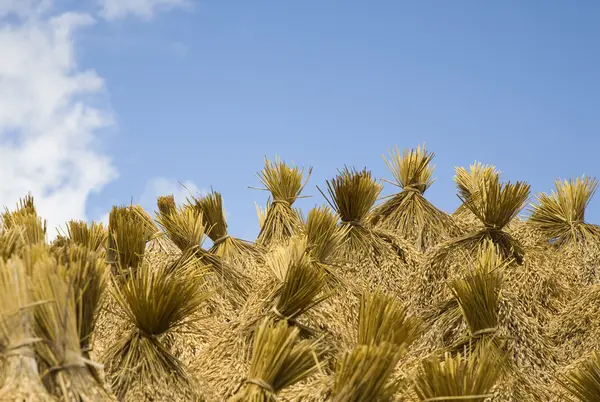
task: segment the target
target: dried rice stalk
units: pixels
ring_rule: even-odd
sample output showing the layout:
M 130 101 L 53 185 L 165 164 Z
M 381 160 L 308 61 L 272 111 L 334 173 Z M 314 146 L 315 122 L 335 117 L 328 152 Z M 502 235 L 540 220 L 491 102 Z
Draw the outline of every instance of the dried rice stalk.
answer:
M 485 240 L 490 240 L 498 247 L 504 258 L 513 258 L 519 264 L 523 263 L 524 250 L 517 240 L 503 230 L 517 215 L 524 205 L 529 195 L 530 185 L 521 182 L 501 184 L 497 175 L 492 175 L 488 177 L 482 177 L 479 183 L 479 190 L 467 199 L 461 198 L 466 206 L 479 220 L 483 224 L 483 228 L 443 243 L 434 251 L 432 258 L 433 264 L 441 264 L 452 250 L 458 248 L 465 248 L 473 253 Z
M 252 243 L 233 237 L 228 234 L 224 208 L 221 194 L 213 191 L 207 195 L 197 199 L 193 197 L 193 206 L 197 209 L 201 211 L 207 227 L 207 234 L 213 242 L 213 245 L 209 251 L 229 262 L 238 263 L 250 257 L 254 258 L 258 257 L 258 252 Z
M 198 259 L 192 256 L 185 264 L 180 264 L 176 270 L 169 270 L 165 267 L 149 267 L 143 264 L 135 273 L 131 272 L 125 283 L 119 283 L 113 278 L 112 292 L 115 300 L 132 326 L 131 330 L 116 343 L 108 348 L 105 359 L 110 376 L 112 388 L 119 398 L 123 398 L 128 389 L 136 383 L 145 386 L 157 384 L 167 384 L 171 379 L 182 384 L 187 384 L 189 379 L 182 363 L 170 353 L 161 341 L 162 337 L 180 329 L 191 323 L 195 314 L 208 298 L 208 293 L 203 279 L 207 268 L 200 265 Z
M 216 278 L 221 282 L 220 285 L 223 290 L 228 290 L 228 294 L 234 303 L 239 304 L 245 300 L 248 294 L 249 279 L 235 267 L 225 261 L 219 256 L 206 250 L 201 247 L 205 239 L 205 232 L 206 228 L 202 212 L 190 205 L 177 208 L 165 214 L 158 212 L 157 222 L 169 239 L 184 253 L 192 248 L 195 250 L 197 257 L 201 259 L 202 263 L 206 265 L 210 265 L 215 273 Z M 230 292 L 233 288 L 234 292 Z
M 422 321 L 416 317 L 408 316 L 404 307 L 394 297 L 384 294 L 378 288 L 373 294 L 364 293 L 361 298 L 359 317 L 358 343 L 364 345 L 379 345 L 383 343 L 388 343 L 404 349 L 408 348 L 421 334 L 423 329 Z
M 35 315 L 38 330 L 46 342 L 35 345 L 37 352 L 46 369 L 42 377 L 46 380 L 47 386 L 54 395 L 64 400 L 106 401 L 114 399 L 103 387 L 99 381 L 95 370 L 102 369 L 102 366 L 84 357 L 80 347 L 81 343 L 78 327 L 76 305 L 72 283 L 67 283 L 65 278 L 67 267 L 59 264 L 47 253 L 45 257 L 40 257 L 35 267 L 36 274 L 33 279 L 38 298 L 42 300 L 52 300 L 53 302 L 39 306 Z
M 504 365 L 504 357 L 494 346 L 481 347 L 477 352 L 458 354 L 454 357 L 447 352 L 441 362 L 436 358 L 425 359 L 421 364 L 415 379 L 414 390 L 420 401 L 446 401 L 465 400 L 482 402 L 493 395 L 491 391 L 502 372 Z
M 336 402 L 357 401 L 367 401 L 386 402 L 391 401 L 393 397 L 401 388 L 403 384 L 391 378 L 397 364 L 404 352 L 394 345 L 383 343 L 377 346 L 358 345 L 353 351 L 344 354 L 337 364 L 334 382 L 332 389 L 332 401 Z
M 7 260 L 14 256 L 19 255 L 22 249 L 26 245 L 25 234 L 25 227 L 19 226 L 14 228 L 8 229 L 0 229 L 0 260 Z
M 457 167 L 455 170 L 456 172 L 454 180 L 458 188 L 458 193 L 460 200 L 467 200 L 474 194 L 479 192 L 483 183 L 493 177 L 498 177 L 502 173 L 493 165 L 485 165 L 479 162 L 476 162 L 470 166 L 468 171 L 462 167 Z M 455 212 L 454 215 L 459 216 L 463 216 L 470 212 L 463 202 Z
M 448 215 L 434 206 L 425 199 L 423 194 L 433 184 L 432 175 L 434 167 L 430 165 L 434 155 L 423 147 L 412 150 L 406 150 L 401 154 L 397 147 L 390 155 L 390 160 L 384 159 L 395 180 L 389 183 L 400 188 L 400 192 L 390 197 L 372 212 L 371 223 L 381 228 L 397 233 L 414 241 L 417 248 L 423 250 L 437 243 L 449 232 L 455 232 L 454 224 Z
M 600 400 L 600 353 L 594 351 L 591 356 L 581 367 L 574 369 L 563 379 L 559 381 L 560 385 L 573 397 L 582 402 L 595 402 Z
M 146 245 L 155 233 L 156 229 L 152 223 L 147 220 L 147 214 L 137 205 L 119 207 L 114 206 L 110 213 L 109 218 L 107 257 L 107 261 L 110 263 L 115 274 L 119 271 L 118 266 L 123 267 L 130 268 L 135 271 L 140 265 L 143 259 Z
M 543 193 L 537 196 L 538 205 L 531 205 L 531 215 L 528 221 L 544 235 L 545 240 L 562 246 L 572 243 L 587 243 L 600 240 L 600 226 L 589 224 L 584 221 L 585 215 L 585 210 L 598 187 L 598 182 L 595 178 L 585 177 L 561 181 L 555 180 L 556 191 L 552 191 L 550 195 Z
M 0 389 L 0 400 L 43 402 L 53 400 L 41 383 L 33 345 L 43 340 L 36 337 L 33 316 L 33 310 L 37 304 L 28 286 L 25 262 L 17 257 L 7 261 L 0 259 L 0 348 L 3 360 L 3 385 Z
M 301 225 L 300 215 L 296 210 L 292 208 L 293 203 L 298 199 L 308 180 L 311 173 L 311 168 L 304 183 L 303 180 L 303 169 L 296 167 L 292 168 L 278 158 L 273 164 L 267 159 L 265 159 L 265 167 L 258 175 L 261 183 L 266 187 L 262 189 L 271 193 L 272 200 L 268 205 L 266 211 L 266 216 L 262 224 L 257 240 L 258 245 L 266 247 L 279 243 L 288 239 L 293 235 L 299 232 Z
M 76 244 L 88 248 L 89 250 L 96 251 L 100 250 L 106 247 L 106 243 L 108 236 L 108 232 L 101 223 L 96 223 L 94 222 L 89 225 L 83 221 L 73 221 L 73 220 L 68 223 L 67 230 L 68 238 Z
M 261 325 L 257 328 L 255 336 L 250 369 L 244 387 L 229 401 L 249 401 L 262 402 L 277 401 L 275 395 L 281 390 L 294 384 L 315 373 L 321 366 L 319 362 L 319 351 L 318 342 L 306 340 L 298 341 L 299 329 L 290 326 L 284 321 L 275 324 L 266 318 Z
M 6 207 L 4 213 L 2 213 L 2 225 L 0 225 L 4 230 L 8 230 L 19 227 L 23 227 L 23 238 L 26 244 L 36 244 L 45 242 L 46 238 L 47 226 L 46 221 L 41 219 L 37 214 L 32 196 L 29 195 L 19 200 L 16 210 L 11 212 Z
M 175 211 L 177 207 L 176 204 L 175 200 L 173 195 L 169 195 L 165 196 L 159 196 L 157 199 L 157 204 L 159 211 L 162 215 L 167 215 Z
M 342 247 L 347 238 L 350 229 L 347 227 L 341 227 L 337 224 L 339 220 L 339 216 L 330 208 L 322 206 L 309 211 L 304 230 L 307 240 L 307 248 L 312 259 L 317 262 L 324 265 L 334 265 L 335 255 L 340 247 Z

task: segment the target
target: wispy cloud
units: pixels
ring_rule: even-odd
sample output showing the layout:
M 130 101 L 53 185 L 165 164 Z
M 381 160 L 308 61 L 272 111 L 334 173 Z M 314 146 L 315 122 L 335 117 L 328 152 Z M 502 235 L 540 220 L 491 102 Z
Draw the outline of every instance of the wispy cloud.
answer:
M 191 0 L 99 0 L 99 3 L 102 8 L 102 16 L 108 20 L 116 20 L 131 16 L 137 17 L 142 19 L 149 20 L 153 18 L 156 12 L 170 10 L 176 8 L 191 7 Z
M 43 1 L 0 0 L 0 48 L 2 52 L 0 59 L 0 205 L 13 206 L 19 198 L 30 192 L 35 196 L 40 213 L 48 220 L 51 238 L 55 235 L 55 227 L 70 219 L 86 219 L 85 208 L 87 198 L 91 192 L 99 190 L 118 175 L 108 155 L 96 150 L 96 144 L 103 129 L 112 124 L 112 114 L 106 98 L 104 82 L 94 70 L 83 70 L 77 66 L 74 48 L 74 35 L 79 29 L 94 23 L 93 18 L 88 14 L 68 12 L 46 17 L 50 2 Z

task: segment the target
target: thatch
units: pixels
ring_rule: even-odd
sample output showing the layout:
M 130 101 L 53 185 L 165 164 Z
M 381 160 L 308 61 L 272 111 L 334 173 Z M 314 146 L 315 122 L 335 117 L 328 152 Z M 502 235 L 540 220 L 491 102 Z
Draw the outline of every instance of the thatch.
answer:
M 262 171 L 258 173 L 259 179 L 264 186 L 263 190 L 270 192 L 271 196 L 267 206 L 265 217 L 261 225 L 260 231 L 256 241 L 259 246 L 267 247 L 288 240 L 291 236 L 299 232 L 301 225 L 301 219 L 299 213 L 292 206 L 295 201 L 301 197 L 301 193 L 306 185 L 311 173 L 311 168 L 305 180 L 303 182 L 303 169 L 289 166 L 278 158 L 274 163 L 265 158 L 265 166 Z
M 434 167 L 430 165 L 434 155 L 423 147 L 411 150 L 405 150 L 401 155 L 398 148 L 391 152 L 389 161 L 384 157 L 386 163 L 394 178 L 394 182 L 387 182 L 401 189 L 400 192 L 388 197 L 384 203 L 376 207 L 371 215 L 371 223 L 383 229 L 389 230 L 414 242 L 416 248 L 423 251 L 429 248 L 448 236 L 456 234 L 457 229 L 452 219 L 444 212 L 438 209 L 425 199 L 424 194 L 433 183 L 432 175 Z

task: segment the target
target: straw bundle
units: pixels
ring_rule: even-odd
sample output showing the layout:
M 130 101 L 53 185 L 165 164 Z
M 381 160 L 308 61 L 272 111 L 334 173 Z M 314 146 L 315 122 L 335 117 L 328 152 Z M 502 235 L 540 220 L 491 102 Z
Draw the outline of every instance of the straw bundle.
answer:
M 86 222 L 80 221 L 69 221 L 67 228 L 67 233 L 68 237 L 74 244 L 82 246 L 92 251 L 98 251 L 104 249 L 106 246 L 106 242 L 108 238 L 108 232 L 101 223 L 92 222 L 89 226 Z
M 501 184 L 497 175 L 492 175 L 480 178 L 478 191 L 467 198 L 460 197 L 465 206 L 481 223 L 483 227 L 468 234 L 443 243 L 433 252 L 432 261 L 437 264 L 442 263 L 451 251 L 456 248 L 463 248 L 474 252 L 480 244 L 486 240 L 491 240 L 499 249 L 504 258 L 513 258 L 519 264 L 523 263 L 524 251 L 521 245 L 507 232 L 503 230 L 517 215 L 523 207 L 529 195 L 530 185 L 521 182 Z
M 303 183 L 303 169 L 296 167 L 290 167 L 284 162 L 278 159 L 273 163 L 265 158 L 265 166 L 262 171 L 258 174 L 259 179 L 264 186 L 263 190 L 270 192 L 272 199 L 269 203 L 266 210 L 266 215 L 262 224 L 257 240 L 258 245 L 266 247 L 285 241 L 298 232 L 301 226 L 301 220 L 298 211 L 292 208 L 293 203 L 298 199 L 310 176 L 312 169 L 309 169 L 307 177 Z
M 453 356 L 446 352 L 442 361 L 437 358 L 425 359 L 420 366 L 414 384 L 414 391 L 420 401 L 434 401 L 449 402 L 457 400 L 465 400 L 482 402 L 493 396 L 491 392 L 502 372 L 505 364 L 504 356 L 493 346 L 480 347 L 476 352 L 467 352 Z
M 103 369 L 101 365 L 84 357 L 81 348 L 73 284 L 71 280 L 65 278 L 67 267 L 59 263 L 47 253 L 45 257 L 40 257 L 35 267 L 36 275 L 32 278 L 35 285 L 35 289 L 39 299 L 53 301 L 37 307 L 35 316 L 38 330 L 46 342 L 36 344 L 36 350 L 46 370 L 43 375 L 46 385 L 53 395 L 65 400 L 105 401 L 114 399 L 104 388 L 98 380 L 95 370 Z
M 362 345 L 379 345 L 383 343 L 388 343 L 406 349 L 421 335 L 423 328 L 423 324 L 421 320 L 416 317 L 409 316 L 403 306 L 393 297 L 380 292 L 379 289 L 371 294 L 366 293 L 362 295 L 360 304 L 359 317 L 358 343 Z
M 594 351 L 589 359 L 586 360 L 582 366 L 574 369 L 558 382 L 572 397 L 567 400 L 574 400 L 573 397 L 582 402 L 594 402 L 600 400 L 600 352 Z
M 320 368 L 319 357 L 321 349 L 318 342 L 306 340 L 298 341 L 299 333 L 299 328 L 290 327 L 283 321 L 276 324 L 266 318 L 261 325 L 257 328 L 255 336 L 250 369 L 242 389 L 233 396 L 229 401 L 253 401 L 260 402 L 277 401 L 275 395 L 283 389 L 300 381 L 314 373 Z
M 493 165 L 485 165 L 480 162 L 475 162 L 474 164 L 470 165 L 468 170 L 462 167 L 457 167 L 455 170 L 456 173 L 454 179 L 458 189 L 458 195 L 461 200 L 467 200 L 473 195 L 479 192 L 483 184 L 491 178 L 498 177 L 502 173 Z M 456 210 L 453 215 L 463 220 L 469 220 L 469 217 L 476 218 L 471 215 L 469 210 L 463 202 Z
M 181 330 L 191 323 L 192 318 L 208 297 L 204 282 L 206 267 L 201 266 L 197 258 L 191 256 L 186 263 L 178 266 L 176 270 L 169 272 L 166 267 L 149 267 L 143 264 L 135 273 L 131 272 L 126 281 L 121 283 L 113 279 L 112 293 L 114 298 L 124 313 L 131 326 L 127 333 L 108 349 L 105 358 L 112 388 L 119 398 L 123 398 L 129 389 L 135 385 L 160 387 L 169 384 L 172 379 L 176 383 L 187 384 L 188 378 L 185 369 L 179 360 L 174 357 L 161 341 L 167 334 Z
M 150 218 L 141 207 L 135 205 L 130 206 L 113 207 L 109 215 L 109 220 L 107 250 L 107 260 L 112 266 L 113 274 L 119 273 L 118 266 L 123 267 L 130 268 L 134 270 L 140 265 L 143 258 L 146 245 L 155 233 L 156 229 Z
M 166 236 L 184 253 L 193 248 L 197 256 L 203 264 L 211 267 L 215 274 L 215 279 L 219 281 L 219 288 L 220 293 L 226 292 L 229 299 L 236 305 L 242 304 L 248 294 L 248 278 L 234 266 L 230 264 L 214 253 L 207 251 L 201 247 L 206 237 L 206 225 L 202 211 L 190 206 L 182 206 L 163 212 L 159 211 L 157 218 L 157 223 L 163 230 Z M 229 292 L 232 288 L 235 292 Z
M 1 216 L 2 226 L 5 231 L 19 227 L 23 227 L 23 238 L 26 244 L 36 244 L 44 242 L 46 238 L 47 226 L 46 221 L 42 219 L 38 216 L 34 204 L 33 196 L 29 195 L 19 200 L 17 205 L 17 209 L 11 212 L 6 207 L 4 212 Z
M 193 206 L 201 212 L 207 228 L 206 233 L 213 242 L 213 246 L 208 251 L 218 256 L 231 263 L 238 264 L 243 264 L 250 258 L 254 260 L 259 256 L 258 250 L 249 242 L 233 237 L 228 234 L 224 208 L 221 194 L 213 191 L 207 195 L 199 198 L 192 198 Z
M 391 401 L 393 397 L 402 388 L 403 384 L 391 378 L 396 366 L 404 351 L 393 345 L 383 343 L 377 346 L 358 345 L 351 351 L 344 354 L 338 362 L 332 392 L 332 401 L 339 402 L 353 401 L 357 402 L 368 401 L 384 402 Z
M 47 392 L 41 382 L 34 351 L 34 344 L 43 340 L 36 337 L 33 315 L 34 308 L 40 303 L 32 294 L 28 285 L 25 263 L 22 259 L 14 258 L 7 262 L 0 258 L 0 351 L 2 355 L 2 377 L 0 381 L 0 400 L 43 402 L 53 400 Z
M 395 181 L 389 183 L 401 189 L 399 193 L 392 195 L 372 212 L 371 223 L 381 228 L 392 231 L 411 240 L 419 250 L 424 250 L 436 244 L 447 235 L 455 232 L 454 223 L 448 215 L 434 206 L 425 199 L 424 194 L 433 182 L 432 176 L 434 167 L 430 165 L 434 155 L 423 147 L 411 150 L 406 150 L 401 154 L 397 148 L 390 153 L 390 159 L 384 159 Z
M 0 229 L 0 259 L 8 260 L 10 258 L 14 255 L 19 255 L 21 250 L 25 245 L 25 238 L 24 234 L 25 228 L 20 226 L 15 228 L 7 229 Z

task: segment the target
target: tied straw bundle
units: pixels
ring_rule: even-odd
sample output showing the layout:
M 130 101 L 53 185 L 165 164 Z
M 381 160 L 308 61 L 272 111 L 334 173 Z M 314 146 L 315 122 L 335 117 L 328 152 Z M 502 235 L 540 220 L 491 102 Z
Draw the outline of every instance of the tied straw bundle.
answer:
M 524 206 L 529 196 L 530 185 L 521 182 L 501 184 L 497 175 L 482 176 L 477 191 L 466 199 L 459 195 L 465 206 L 481 223 L 483 227 L 463 236 L 444 242 L 433 252 L 432 261 L 434 265 L 441 264 L 453 249 L 463 248 L 470 252 L 476 251 L 480 244 L 487 240 L 491 240 L 498 248 L 504 258 L 512 258 L 519 264 L 523 264 L 524 250 L 520 243 L 508 233 L 504 229 L 517 215 Z
M 201 247 L 206 237 L 206 225 L 202 211 L 192 206 L 188 206 L 164 208 L 157 213 L 157 222 L 169 239 L 185 254 L 193 249 L 194 252 L 204 265 L 210 266 L 221 283 L 222 291 L 228 290 L 228 296 L 234 304 L 238 305 L 242 304 L 248 295 L 249 279 L 234 266 L 230 264 L 219 256 Z M 166 197 L 170 200 L 174 200 L 171 195 Z
M 600 401 L 600 352 L 594 351 L 590 357 L 579 367 L 574 369 L 565 376 L 559 379 L 559 383 L 564 390 L 568 393 L 568 398 L 564 398 L 571 401 L 592 402 Z
M 474 164 L 470 165 L 468 170 L 463 167 L 457 167 L 454 179 L 458 189 L 458 195 L 461 200 L 467 200 L 474 194 L 478 193 L 485 181 L 492 177 L 498 177 L 502 172 L 498 170 L 495 165 L 485 165 L 480 162 L 475 162 Z M 463 202 L 454 213 L 456 217 L 465 218 L 471 213 L 467 207 Z
M 204 279 L 208 267 L 203 267 L 193 253 L 186 261 L 178 264 L 174 270 L 167 266 L 151 267 L 144 264 L 135 272 L 130 272 L 126 281 L 120 283 L 113 278 L 112 294 L 114 298 L 124 313 L 131 326 L 128 332 L 116 343 L 110 346 L 106 353 L 105 359 L 111 382 L 111 387 L 121 400 L 135 384 L 141 387 L 177 384 L 187 385 L 189 380 L 184 366 L 167 348 L 161 340 L 169 334 L 181 331 L 194 322 L 197 313 L 209 296 Z
M 4 229 L 0 228 L 0 259 L 6 260 L 10 259 L 13 255 L 19 255 L 21 251 L 26 244 L 25 241 L 25 227 L 20 226 L 9 229 Z
M 97 376 L 97 370 L 102 370 L 103 366 L 85 357 L 81 349 L 81 340 L 79 334 L 75 297 L 76 289 L 74 289 L 72 278 L 67 277 L 68 266 L 57 263 L 47 249 L 45 254 L 36 256 L 35 275 L 32 279 L 39 300 L 52 300 L 52 303 L 43 304 L 36 309 L 35 315 L 38 331 L 45 341 L 36 344 L 36 351 L 45 369 L 42 375 L 47 387 L 53 395 L 64 400 L 91 401 L 105 401 L 114 399 L 104 388 Z
M 22 259 L 16 257 L 6 261 L 0 258 L 0 351 L 2 355 L 3 385 L 0 389 L 0 400 L 44 402 L 53 400 L 42 384 L 34 350 L 34 345 L 43 340 L 36 337 L 33 310 L 40 304 L 31 293 L 27 278 L 25 263 Z
M 206 232 L 208 236 L 213 242 L 213 246 L 208 251 L 231 263 L 238 263 L 243 262 L 250 258 L 256 259 L 259 255 L 254 245 L 249 242 L 233 237 L 228 234 L 224 208 L 221 194 L 213 191 L 207 195 L 199 198 L 192 198 L 192 205 L 201 212 L 207 228 Z
M 331 392 L 332 396 L 331 400 L 335 402 L 364 402 L 362 401 L 387 402 L 392 401 L 394 396 L 403 388 L 402 382 L 391 379 L 398 362 L 405 352 L 396 346 L 386 343 L 378 345 L 358 345 L 351 351 L 345 353 L 337 363 L 334 383 Z
M 585 222 L 585 210 L 598 187 L 598 182 L 595 178 L 584 177 L 562 181 L 555 180 L 556 190 L 549 195 L 542 192 L 537 198 L 538 204 L 531 206 L 531 214 L 528 222 L 540 231 L 546 240 L 559 246 L 565 246 L 571 244 L 587 244 L 593 241 L 597 242 L 600 238 L 600 227 Z
M 236 401 L 273 402 L 277 400 L 275 396 L 280 391 L 308 377 L 321 368 L 320 358 L 323 352 L 318 341 L 299 340 L 299 329 L 288 325 L 284 320 L 274 324 L 272 320 L 265 319 L 257 328 L 254 340 L 251 363 L 247 379 L 242 383 L 243 388 L 237 392 L 230 400 L 232 402 Z
M 29 195 L 19 200 L 16 210 L 11 212 L 6 207 L 4 213 L 2 213 L 2 225 L 0 225 L 4 230 L 9 230 L 19 228 L 19 227 L 23 229 L 22 235 L 24 243 L 32 245 L 45 242 L 47 229 L 46 221 L 41 219 L 38 215 L 34 203 L 33 196 Z
M 433 183 L 432 175 L 434 168 L 431 164 L 434 154 L 426 150 L 425 146 L 410 150 L 406 150 L 401 154 L 397 148 L 390 153 L 390 160 L 383 158 L 394 178 L 395 182 L 385 181 L 401 189 L 399 193 L 389 196 L 387 200 L 373 211 L 371 219 L 372 224 L 406 237 L 415 242 L 417 249 L 424 250 L 439 242 L 445 235 L 455 231 L 454 225 L 450 217 L 445 213 L 438 209 L 425 199 L 424 194 Z
M 302 198 L 300 194 L 306 185 L 313 169 L 310 169 L 305 180 L 303 181 L 303 170 L 298 167 L 291 167 L 278 158 L 274 163 L 265 158 L 265 166 L 262 171 L 257 174 L 264 187 L 258 189 L 270 192 L 271 196 L 265 214 L 257 240 L 258 246 L 269 247 L 288 240 L 292 236 L 298 233 L 301 227 L 300 213 L 291 206 L 298 198 Z
M 494 396 L 491 392 L 502 372 L 505 360 L 503 355 L 494 347 L 482 347 L 476 352 L 470 352 L 466 351 L 462 354 L 457 354 L 453 356 L 449 353 L 445 353 L 443 361 L 433 357 L 422 361 L 414 382 L 414 391 L 419 401 L 428 401 L 449 402 L 463 400 L 478 402 L 482 402 Z

